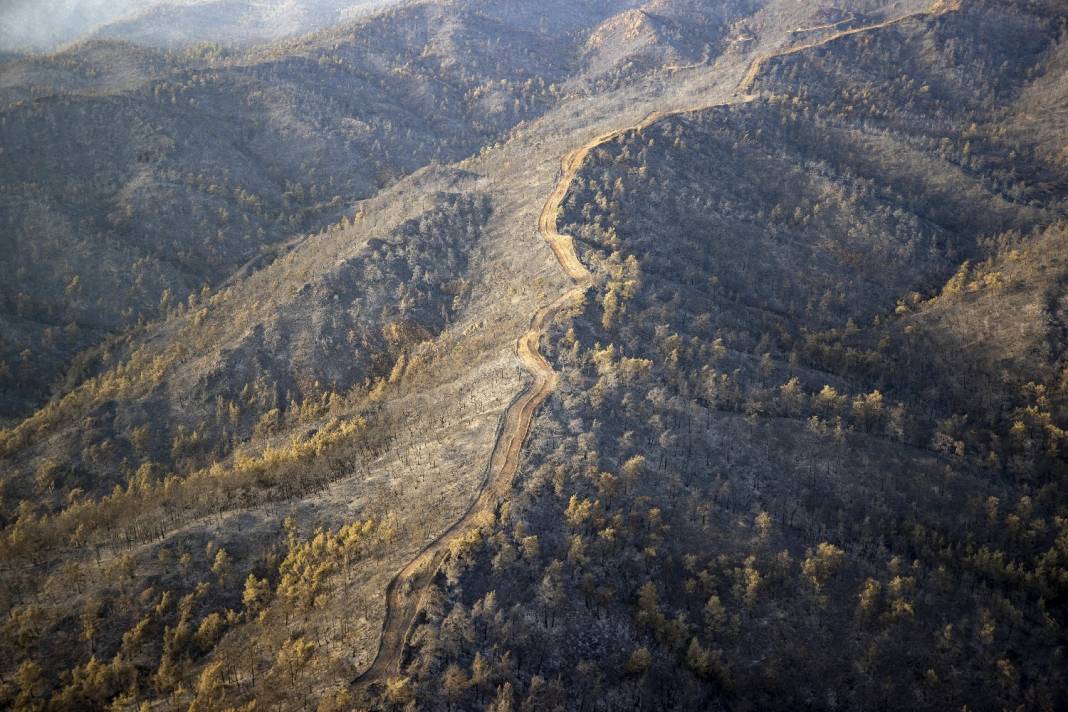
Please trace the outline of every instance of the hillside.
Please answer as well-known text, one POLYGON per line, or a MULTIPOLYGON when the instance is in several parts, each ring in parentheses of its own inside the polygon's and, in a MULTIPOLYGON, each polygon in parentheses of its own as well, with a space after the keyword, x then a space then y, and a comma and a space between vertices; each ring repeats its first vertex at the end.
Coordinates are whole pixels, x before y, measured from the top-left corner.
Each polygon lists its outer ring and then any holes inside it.
POLYGON ((0 380, 9 427, 0 431, 0 706, 21 710, 110 709, 278 710, 1059 709, 1068 704, 1063 674, 1068 603, 1066 320, 1065 15, 1057 2, 695 1, 528 3, 409 2, 304 36, 245 49, 152 50, 104 40, 11 60, 0 69, 0 219, 5 237, 0 380))
MULTIPOLYGON (((359 652, 321 682, 327 687, 369 665, 385 611, 381 594, 389 577, 427 540, 456 520, 477 492, 499 417, 523 383, 510 347, 529 321, 530 289, 549 297, 562 283, 550 251, 529 240, 541 199, 553 180, 556 158, 576 136, 612 120, 614 111, 637 111, 633 99, 654 100, 667 87, 637 84, 615 98, 578 91, 540 127, 521 125, 513 138, 470 158, 460 169, 429 168, 348 209, 346 219, 323 231, 286 238, 284 258, 238 270, 213 288, 172 304, 164 318, 120 335, 84 358, 89 367, 72 377, 49 404, 4 434, 5 594, 13 645, 4 659, 12 671, 28 657, 47 662, 48 695, 57 694, 93 660, 114 659, 124 632, 148 614, 158 621, 122 659, 137 658, 138 687, 182 691, 202 673, 205 649, 171 644, 165 629, 191 615, 217 622, 227 606, 238 607, 248 574, 273 581, 284 549, 297 548, 320 527, 330 532, 355 520, 386 523, 388 535, 360 557, 360 584, 342 590, 329 580, 330 605, 364 611, 357 623, 338 631, 329 615, 321 620, 359 652), (96 605, 113 612, 87 648, 63 631, 72 612, 96 605), (149 588, 187 601, 181 609, 155 606, 149 588), (131 574, 131 586, 114 589, 111 576, 120 562, 131 574), (76 597, 55 599, 51 591, 70 585, 72 575, 83 587, 76 597), (220 548, 230 568, 223 581, 212 570, 220 548), (95 552, 108 564, 93 574, 95 552)), ((412 81, 406 104, 441 93, 457 111, 491 125, 548 110, 554 100, 550 83, 525 81, 533 67, 581 74, 582 64, 556 52, 602 20, 604 10, 571 4, 533 35, 501 31, 504 20, 527 24, 533 15, 509 3, 441 11, 427 5, 374 17, 362 41, 384 52, 398 41, 419 49, 420 61, 399 73, 412 81), (473 80, 456 56, 510 75, 469 95, 476 109, 454 97, 455 85, 430 79, 452 69, 465 83, 473 80), (480 47, 473 27, 512 38, 513 48, 480 47), (550 38, 548 52, 518 49, 537 38, 550 38), (404 30, 396 41, 382 29, 404 30)), ((296 42, 261 49, 244 57, 200 58, 212 77, 300 63, 302 52, 317 58, 351 35, 351 27, 296 42)), ((280 598, 277 617, 234 629, 230 642, 253 636, 265 657, 251 659, 255 667, 273 666, 279 640, 297 625, 280 598)), ((114 684, 102 678, 98 688, 64 692, 81 707, 115 696, 114 684)))
POLYGON ((402 668, 420 704, 451 693, 461 706, 475 705, 487 689, 518 704, 613 709, 1000 708, 1061 706, 1064 605, 1062 398, 1063 187, 1049 188, 1051 146, 1036 143, 1029 154, 994 129, 1033 97, 1033 82, 1048 82, 1060 26, 1051 5, 1004 13, 1000 4, 973 3, 957 11, 907 20, 766 62, 755 79, 756 101, 667 117, 611 140, 592 151, 564 199, 561 232, 574 235, 599 284, 575 314, 558 322, 548 348, 562 380, 559 398, 543 413, 509 505, 445 565, 402 668), (1012 184, 1000 177, 998 158, 1014 148, 1017 156, 1012 184), (938 47, 953 47, 957 84, 948 79, 938 47))
POLYGON ((413 6, 288 46, 261 50, 249 57, 164 55, 130 46, 93 43, 53 57, 6 64, 3 74, 11 102, 3 111, 0 140, 6 158, 0 170, 5 271, 17 277, 2 288, 0 414, 25 415, 29 409, 92 372, 85 359, 64 376, 74 356, 99 343, 110 333, 156 319, 204 288, 215 288, 249 260, 268 261, 296 234, 314 232, 353 213, 353 203, 423 165, 457 160, 502 137, 508 129, 545 111, 558 99, 553 85, 573 69, 566 36, 600 11, 575 12, 550 37, 528 30, 525 16, 509 17, 489 7, 446 14, 431 6, 413 6))

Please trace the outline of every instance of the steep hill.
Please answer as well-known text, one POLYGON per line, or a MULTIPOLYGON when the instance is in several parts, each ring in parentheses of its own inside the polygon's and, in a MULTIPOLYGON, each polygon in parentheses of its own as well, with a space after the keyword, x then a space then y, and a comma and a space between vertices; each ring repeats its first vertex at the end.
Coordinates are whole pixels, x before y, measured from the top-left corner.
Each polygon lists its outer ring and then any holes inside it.
POLYGON ((1058 709, 1068 704, 1062 672, 1068 607, 1064 352, 1064 14, 1058 3, 737 0, 531 2, 411 2, 315 34, 242 51, 215 49, 162 53, 101 42, 5 65, 8 105, 0 116, 6 257, 16 277, 3 322, 12 422, 0 435, 0 705, 20 709, 865 709, 1058 709))
POLYGON ((557 324, 549 359, 561 376, 560 393, 537 423, 516 497, 448 561, 413 632, 402 673, 420 705, 443 694, 466 706, 495 688, 497 703, 601 709, 1006 708, 1018 703, 1053 710, 1066 702, 1061 667, 1065 621, 1063 311, 1064 192, 1048 146, 1032 134, 1018 144, 997 127, 1033 99, 1035 83, 1054 91, 1062 21, 1053 4, 1032 3, 1025 11, 977 2, 846 36, 763 62, 755 78, 756 101, 663 117, 593 149, 563 203, 561 232, 572 235, 600 281, 580 310, 557 324), (1011 182, 1001 173, 1007 152, 1016 151, 1011 182))
MULTIPOLYGON (((248 57, 163 55, 125 45, 92 43, 63 54, 4 65, 9 104, 3 111, 0 140, 6 158, 0 170, 5 270, 16 277, 2 287, 2 313, 0 414, 18 416, 50 395, 73 357, 114 332, 157 317, 204 288, 216 286, 250 260, 269 261, 284 240, 351 215, 352 203, 431 161, 454 161, 503 136, 508 129, 547 110, 558 98, 554 84, 577 68, 568 37, 601 16, 599 9, 570 10, 551 36, 528 26, 528 19, 489 7, 444 9, 418 4, 290 45, 263 49, 248 57)), ((69 387, 88 372, 79 364, 60 386, 69 387)))
MULTIPOLYGON (((575 143, 658 100, 666 90, 706 91, 707 76, 676 84, 640 79, 609 96, 585 88, 566 94, 528 74, 539 67, 577 77, 585 70, 577 49, 605 15, 602 6, 570 3, 529 32, 509 31, 507 21, 531 28, 532 10, 504 2, 448 8, 419 5, 310 38, 238 56, 198 57, 189 77, 211 77, 211 105, 228 106, 223 86, 234 78, 284 88, 294 68, 322 67, 319 57, 338 48, 355 61, 401 44, 418 48, 419 59, 382 69, 397 76, 397 101, 430 115, 437 98, 479 125, 443 121, 444 128, 484 137, 490 145, 455 169, 431 168, 388 186, 328 230, 286 238, 275 260, 254 260, 191 299, 172 299, 162 319, 122 333, 86 356, 49 404, 4 434, 5 599, 13 645, 4 650, 5 670, 48 657, 42 693, 82 708, 110 701, 133 664, 142 689, 186 690, 202 674, 208 648, 168 641, 167 627, 187 619, 222 621, 223 606, 238 607, 247 576, 276 585, 280 552, 292 547, 295 556, 318 527, 334 533, 358 518, 377 542, 349 562, 361 566, 358 584, 339 589, 331 576, 318 599, 336 613, 318 619, 356 653, 333 667, 334 654, 316 660, 328 689, 370 665, 386 611, 381 595, 389 579, 425 542, 450 527, 476 498, 501 416, 524 382, 511 347, 529 325, 531 305, 552 302, 565 281, 551 251, 529 238, 561 155, 575 143), (107 625, 92 624, 88 647, 64 621, 86 606, 110 612, 107 625), (87 688, 71 679, 122 649, 121 662, 87 688), (473 86, 477 76, 455 57, 508 78, 473 86), (152 617, 136 645, 123 648, 122 633, 152 617), (351 626, 335 627, 344 610, 363 611, 351 626), (511 138, 486 129, 520 120, 511 138), (152 600, 150 589, 165 591, 181 608, 152 600), (130 585, 114 588, 117 565, 130 573, 130 585), (510 44, 480 43, 481 33, 498 34, 510 44), (74 585, 81 587, 73 598, 50 593, 74 585), (97 553, 102 567, 90 574, 97 553)), ((253 641, 252 670, 274 667, 277 651, 299 622, 286 609, 290 597, 272 597, 266 619, 249 618, 220 642, 220 658, 253 641)), ((296 690, 267 679, 255 695, 292 701, 296 690)), ((212 113, 213 130, 228 132, 229 113, 212 113)), ((58 95, 45 101, 61 105, 98 98, 58 95)), ((297 151, 285 134, 270 147, 297 151)), ((23 285, 52 288, 48 279, 23 285)), ((129 92, 106 101, 131 101, 129 92)))

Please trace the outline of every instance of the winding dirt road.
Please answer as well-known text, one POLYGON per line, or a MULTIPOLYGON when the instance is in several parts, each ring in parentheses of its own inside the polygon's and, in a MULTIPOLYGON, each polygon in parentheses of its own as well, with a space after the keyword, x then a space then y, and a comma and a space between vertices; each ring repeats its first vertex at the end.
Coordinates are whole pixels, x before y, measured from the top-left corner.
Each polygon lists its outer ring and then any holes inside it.
POLYGON ((750 91, 764 65, 770 60, 798 53, 828 44, 839 39, 859 34, 887 28, 906 20, 926 15, 938 15, 961 9, 961 0, 937 0, 927 9, 888 19, 879 23, 843 30, 813 41, 793 46, 780 51, 758 56, 750 66, 738 87, 738 92, 744 94, 750 91))
POLYGON ((426 591, 442 564, 454 538, 476 522, 484 512, 493 512, 511 490, 524 444, 529 433, 535 413, 556 387, 558 376, 540 353, 539 346, 546 327, 559 312, 579 302, 593 282, 593 276, 577 256, 572 236, 559 233, 557 226, 562 204, 573 180, 590 152, 628 132, 643 129, 662 119, 691 112, 752 102, 756 97, 748 93, 765 63, 772 59, 826 44, 842 37, 886 27, 918 15, 942 13, 959 8, 959 0, 938 0, 929 10, 834 34, 820 40, 756 58, 738 86, 735 100, 718 104, 703 105, 667 112, 653 112, 637 124, 601 134, 565 156, 562 162, 562 176, 541 211, 538 222, 539 231, 554 253, 557 260, 575 286, 535 313, 526 332, 516 341, 515 354, 533 378, 511 403, 503 414, 492 454, 478 496, 461 518, 419 552, 391 581, 386 590, 386 615, 376 657, 369 668, 354 680, 354 684, 367 685, 401 675, 404 656, 404 649, 426 591))
POLYGON ((581 300, 592 281, 592 276, 576 255, 572 238, 556 232, 557 217, 568 187, 589 151, 605 139, 598 138, 566 157, 563 163, 564 174, 539 217, 539 228, 562 267, 575 284, 573 288, 536 312, 527 331, 518 339, 515 348, 516 355, 533 379, 510 404, 503 415, 494 449, 478 497, 459 520, 428 545, 393 578, 387 588, 386 617, 376 657, 372 664, 355 682, 368 684, 400 674, 406 640, 417 614, 425 591, 443 562, 453 538, 475 523, 476 518, 484 512, 493 511, 509 491, 518 468, 521 453, 537 409, 555 389, 558 377, 538 349, 547 325, 558 312, 581 300))
POLYGON ((540 341, 547 325, 560 311, 579 302, 593 282, 593 276, 576 254, 573 237, 558 232, 557 224, 562 203, 573 180, 591 150, 630 131, 643 128, 662 118, 661 112, 654 112, 637 125, 611 131, 598 136, 566 155, 562 162, 562 176, 540 213, 538 224, 540 233, 575 286, 535 314, 528 329, 516 342, 515 354, 533 379, 510 404, 503 415, 494 449, 478 496, 461 518, 417 554, 391 581, 386 590, 386 616, 376 656, 370 667, 353 682, 364 686, 401 675, 405 644, 416 619, 426 590, 441 566, 454 537, 473 525, 482 512, 492 512, 511 490, 523 447, 530 430, 536 410, 555 389, 559 377, 539 351, 540 341))

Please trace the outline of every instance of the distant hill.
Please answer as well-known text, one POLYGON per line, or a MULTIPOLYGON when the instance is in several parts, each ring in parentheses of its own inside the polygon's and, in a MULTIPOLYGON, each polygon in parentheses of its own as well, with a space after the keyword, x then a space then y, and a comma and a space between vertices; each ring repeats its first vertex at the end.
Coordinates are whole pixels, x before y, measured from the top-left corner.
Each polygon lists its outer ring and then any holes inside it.
POLYGON ((104 38, 125 40, 152 47, 183 47, 205 42, 241 46, 301 35, 349 20, 359 14, 396 0, 165 0, 117 0, 113 2, 86 0, 76 3, 60 3, 54 0, 33 3, 16 0, 8 7, 0 10, 0 48, 50 51, 69 43, 91 38, 104 38))
POLYGON ((91 32, 92 37, 121 39, 155 47, 181 47, 205 42, 241 46, 266 42, 302 35, 350 20, 359 14, 398 1, 394 0, 272 0, 268 2, 250 2, 246 0, 202 0, 198 2, 162 2, 106 24, 91 32))
MULTIPOLYGON (((248 56, 210 49, 179 53, 144 49, 127 43, 92 41, 58 54, 9 62, 0 76, 0 96, 6 100, 0 134, 5 159, 0 174, 5 269, 17 277, 0 288, 0 359, 10 376, 0 381, 0 413, 12 416, 49 394, 75 354, 99 342, 105 334, 155 318, 202 288, 216 285, 249 260, 268 260, 280 241, 342 219, 356 201, 431 161, 451 162, 469 154, 554 105, 566 77, 582 67, 571 46, 577 29, 604 16, 594 7, 565 12, 550 35, 532 26, 528 17, 487 5, 476 10, 448 11, 416 4, 299 41, 265 47, 248 56)), ((80 367, 66 377, 69 385, 85 375, 80 367)))

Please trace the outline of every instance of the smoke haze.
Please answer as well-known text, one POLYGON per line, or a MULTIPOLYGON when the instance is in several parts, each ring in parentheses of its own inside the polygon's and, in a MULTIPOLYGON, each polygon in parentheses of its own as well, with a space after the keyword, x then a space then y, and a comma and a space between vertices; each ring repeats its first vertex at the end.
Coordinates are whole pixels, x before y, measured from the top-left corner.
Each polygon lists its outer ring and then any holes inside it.
POLYGON ((160 4, 162 0, 0 0, 0 49, 47 50, 76 39, 103 24, 117 19, 133 11, 160 4))
POLYGON ((175 47, 202 41, 241 44, 269 41, 310 32, 351 18, 355 15, 386 3, 391 0, 0 0, 0 50, 50 51, 98 31, 102 37, 120 38, 148 46, 175 47), (152 15, 142 12, 158 7, 159 12, 152 15))

